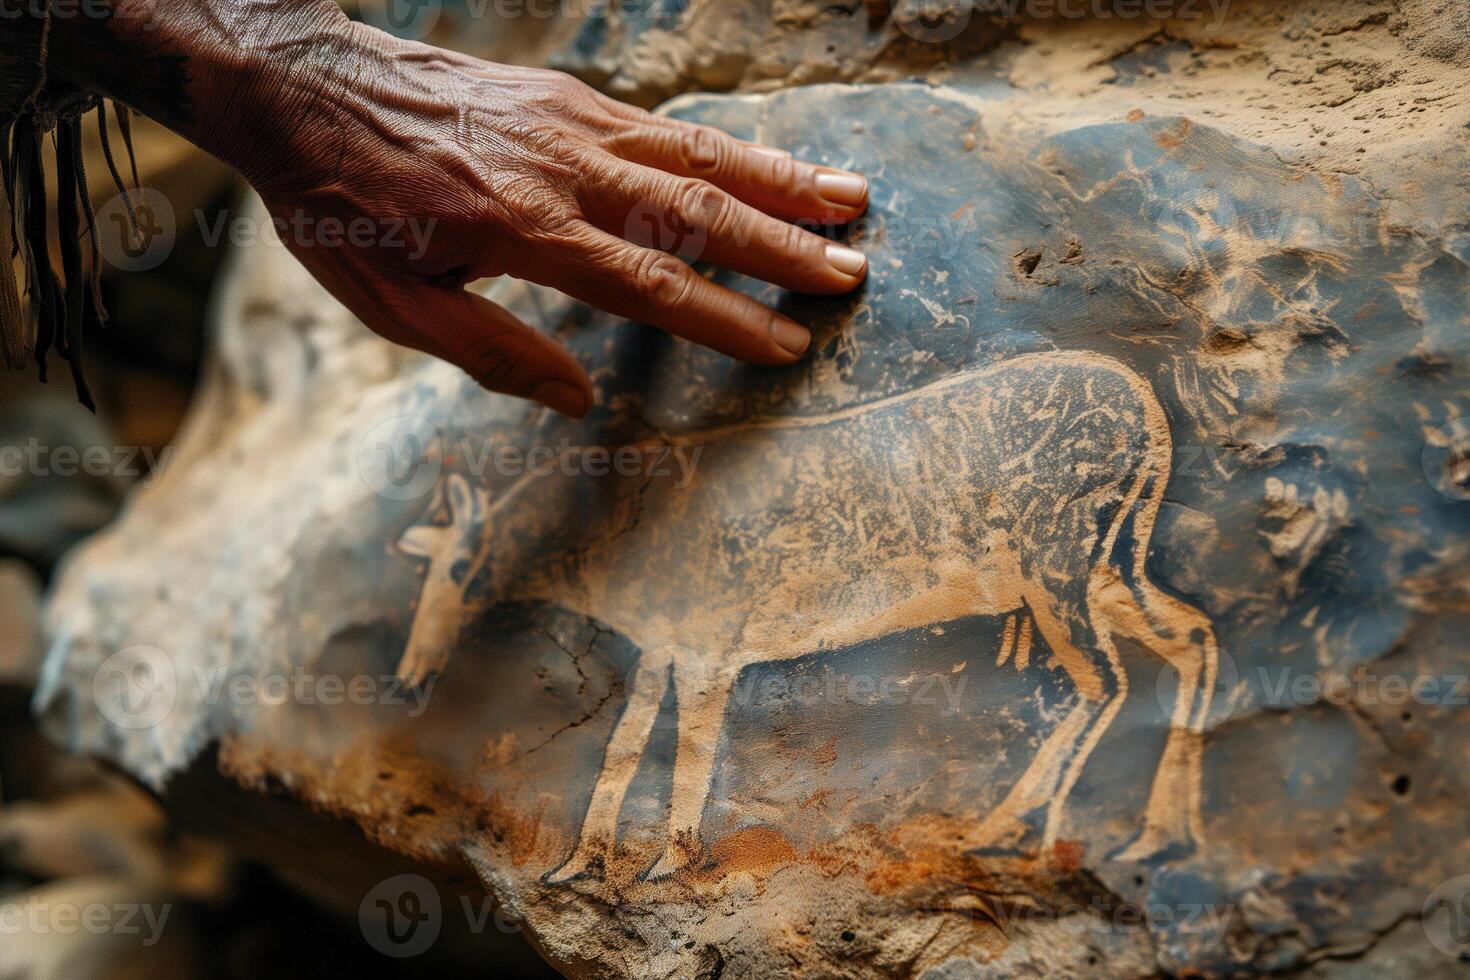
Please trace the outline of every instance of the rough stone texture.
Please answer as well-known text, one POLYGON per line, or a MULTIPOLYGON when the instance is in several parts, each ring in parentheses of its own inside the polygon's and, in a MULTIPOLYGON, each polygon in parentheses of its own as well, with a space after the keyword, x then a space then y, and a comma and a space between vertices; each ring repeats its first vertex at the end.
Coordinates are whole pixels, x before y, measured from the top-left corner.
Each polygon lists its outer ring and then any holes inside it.
POLYGON ((735 4, 718 0, 645 0, 620 7, 610 4, 592 5, 586 18, 571 21, 576 33, 551 59, 552 66, 572 72, 624 100, 650 106, 680 93, 745 88, 757 90, 840 81, 877 82, 898 80, 924 69, 941 69, 960 56, 992 46, 1015 33, 1018 23, 1003 16, 1007 0, 839 0, 752 0, 735 4))
MULTIPOLYGON (((1196 23, 1014 20, 983 56, 948 61, 939 81, 684 97, 667 110, 871 175, 873 212, 850 236, 872 259, 872 279, 858 296, 818 302, 739 281, 815 327, 811 362, 786 370, 753 369, 512 282, 491 293, 571 346, 593 370, 600 406, 580 425, 478 390, 453 369, 373 339, 278 248, 245 252, 218 300, 217 348, 202 396, 163 476, 73 560, 49 607, 51 648, 40 698, 58 734, 162 787, 216 740, 224 773, 359 824, 370 839, 434 868, 472 867, 553 964, 574 975, 643 976, 1149 976, 1161 973, 1455 976, 1464 966, 1428 944, 1418 919, 1435 886, 1470 870, 1464 823, 1470 660, 1470 496, 1466 473, 1470 316, 1464 10, 1432 5, 1244 5, 1211 33, 1196 23), (261 703, 219 695, 221 677, 271 678, 299 668, 315 675, 425 678, 401 704, 261 703), (668 449, 668 475, 517 475, 494 451, 568 445, 668 449), (98 669, 142 662, 171 683, 172 709, 154 725, 135 728, 98 669), (1433 678, 1435 691, 1406 701, 1391 679, 1433 678), (1316 678, 1333 696, 1294 694, 1316 678)), ((658 30, 698 51, 751 50, 771 29, 797 44, 869 29, 869 11, 799 16, 807 4, 747 4, 698 4, 664 22, 617 21, 617 40, 582 39, 564 64, 625 63, 651 94, 711 82, 685 66, 661 76, 623 48, 658 30)), ((746 89, 806 80, 740 69, 721 77, 746 89)))

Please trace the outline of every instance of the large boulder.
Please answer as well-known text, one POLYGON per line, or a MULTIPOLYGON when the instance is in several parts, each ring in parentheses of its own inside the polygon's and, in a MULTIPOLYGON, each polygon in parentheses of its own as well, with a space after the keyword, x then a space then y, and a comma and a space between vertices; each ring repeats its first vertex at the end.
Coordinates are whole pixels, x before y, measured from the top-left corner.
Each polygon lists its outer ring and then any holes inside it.
MULTIPOLYGON (((1323 5, 1248 10, 1217 25, 1024 19, 984 58, 945 60, 947 82, 833 85, 679 99, 665 110, 871 176, 872 214, 845 234, 870 256, 872 278, 854 297, 814 301, 720 274, 814 326, 813 356, 792 369, 754 369, 513 281, 490 285, 493 297, 569 345, 593 372, 599 406, 580 424, 480 390, 453 368, 373 338, 278 247, 243 251, 223 288, 208 379, 165 471, 71 561, 48 609, 49 655, 38 700, 58 736, 164 789, 214 744, 224 774, 343 820, 427 869, 470 868, 554 966, 578 975, 1130 976, 1365 969, 1449 976, 1464 953, 1446 919, 1470 890, 1466 834, 1470 580, 1470 312, 1463 50, 1400 10, 1323 5)), ((391 876, 361 904, 369 940, 391 946, 405 934, 373 919, 374 909, 460 911, 423 878, 391 876)), ((856 30, 830 10, 805 30, 856 30)))

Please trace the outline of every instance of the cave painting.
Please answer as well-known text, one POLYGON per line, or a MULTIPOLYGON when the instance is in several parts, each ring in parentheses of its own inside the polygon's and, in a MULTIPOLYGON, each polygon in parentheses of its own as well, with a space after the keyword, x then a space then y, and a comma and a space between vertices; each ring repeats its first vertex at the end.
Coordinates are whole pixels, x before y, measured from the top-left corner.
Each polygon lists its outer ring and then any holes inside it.
POLYGON ((647 876, 665 876, 702 858, 700 829, 728 700, 740 671, 753 664, 787 660, 974 615, 1007 616, 998 662, 1027 666, 1034 637, 1043 640, 1079 695, 1002 802, 973 829, 967 848, 1011 848, 1026 834, 1028 816, 1044 817, 1042 848, 1060 839, 1068 794, 1126 697, 1128 682, 1114 640, 1130 638, 1174 668, 1179 688, 1139 833, 1118 857, 1139 860, 1201 839, 1201 739, 1215 682, 1218 654, 1211 623, 1201 611, 1152 584, 1144 564, 1170 471, 1171 443, 1167 420, 1147 381, 1117 360, 1087 352, 1033 353, 965 372, 915 391, 830 414, 741 424, 662 440, 703 450, 693 482, 682 489, 657 480, 638 488, 638 503, 573 554, 497 554, 497 527, 513 527, 540 498, 513 485, 492 505, 457 474, 445 482, 450 525, 409 528, 399 547, 430 562, 400 673, 416 681, 442 666, 466 617, 488 602, 549 602, 617 631, 641 649, 572 853, 546 880, 556 883, 601 872, 614 845, 618 815, 670 683, 677 697, 677 744, 666 846, 647 876), (472 603, 470 585, 487 596, 472 603))
POLYGON ((470 608, 466 601, 467 571, 484 540, 484 525, 490 505, 484 489, 472 489, 465 477, 452 473, 445 482, 445 505, 449 515, 448 525, 422 524, 407 529, 397 542, 398 551, 411 557, 426 559, 428 563, 406 645, 397 668, 397 675, 407 687, 417 687, 446 664, 470 608))

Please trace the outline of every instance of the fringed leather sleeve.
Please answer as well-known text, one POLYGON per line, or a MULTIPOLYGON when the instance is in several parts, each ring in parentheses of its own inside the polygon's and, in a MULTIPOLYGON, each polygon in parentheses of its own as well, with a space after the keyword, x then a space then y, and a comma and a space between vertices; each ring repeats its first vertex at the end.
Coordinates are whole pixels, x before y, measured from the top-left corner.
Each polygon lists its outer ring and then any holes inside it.
MULTIPOLYGON (((21 369, 34 356, 41 379, 46 381, 48 356, 54 352, 68 362, 80 401, 89 408, 94 408, 82 371, 82 345, 85 326, 106 320, 98 283, 101 264, 82 153, 81 123, 84 116, 95 108, 110 169, 120 188, 122 183, 108 146, 106 104, 95 94, 46 76, 46 59, 51 17, 47 0, 0 0, 0 175, 4 178, 0 201, 0 349, 6 368, 21 369), (46 197, 47 157, 55 162, 58 193, 54 214, 62 269, 53 268, 49 243, 51 212, 46 197), (84 261, 83 237, 89 253, 84 261)), ((126 125, 126 109, 117 106, 118 122, 131 155, 126 125)))

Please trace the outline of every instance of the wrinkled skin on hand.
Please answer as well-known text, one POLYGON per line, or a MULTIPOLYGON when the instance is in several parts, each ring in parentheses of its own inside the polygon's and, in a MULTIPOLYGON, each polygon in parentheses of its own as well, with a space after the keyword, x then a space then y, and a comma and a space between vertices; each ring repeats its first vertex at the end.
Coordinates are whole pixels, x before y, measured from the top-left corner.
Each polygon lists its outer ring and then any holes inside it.
POLYGON ((319 6, 265 1, 245 9, 238 0, 187 0, 155 10, 163 29, 140 41, 156 57, 183 46, 189 59, 189 119, 164 119, 242 171, 264 198, 292 251, 328 289, 376 333, 455 363, 489 389, 534 399, 568 415, 582 416, 594 396, 587 373, 569 351, 463 286, 472 280, 506 274, 553 287, 600 309, 652 324, 740 359, 762 364, 791 364, 811 342, 808 330, 748 297, 708 281, 683 260, 699 258, 793 290, 832 295, 854 289, 867 272, 863 256, 789 222, 842 223, 866 208, 867 186, 861 177, 796 161, 788 154, 618 103, 562 73, 503 66, 394 37, 319 6))

